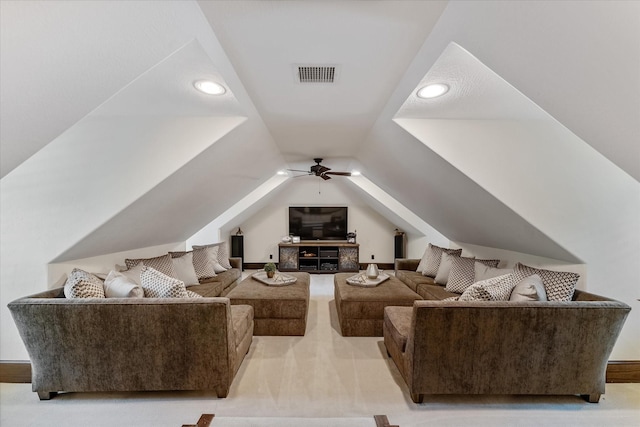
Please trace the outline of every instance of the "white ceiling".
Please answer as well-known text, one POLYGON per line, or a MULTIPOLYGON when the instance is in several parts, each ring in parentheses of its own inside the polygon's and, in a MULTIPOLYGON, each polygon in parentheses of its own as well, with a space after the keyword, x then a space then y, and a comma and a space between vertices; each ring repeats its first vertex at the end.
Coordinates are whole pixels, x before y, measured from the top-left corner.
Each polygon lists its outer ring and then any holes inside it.
POLYGON ((384 1, 380 2, 288 2, 198 1, 225 50, 285 159, 290 162, 310 162, 315 157, 353 157, 409 64, 437 21, 447 3, 443 1, 409 2, 384 1), (325 64, 338 66, 339 74, 334 84, 303 84, 295 82, 293 69, 296 64, 325 64))
MULTIPOLYGON (((572 26, 576 15, 600 23, 597 11, 611 12, 607 2, 593 2, 568 9, 543 2, 511 3, 408 1, 361 2, 357 1, 205 1, 151 2, 2 2, 2 58, 1 64, 2 173, 4 177, 36 153, 52 153, 71 137, 101 145, 95 153, 108 153, 113 146, 132 146, 131 152, 142 156, 158 140, 176 142, 170 150, 153 152, 154 162, 139 162, 139 168, 111 180, 117 169, 100 175, 99 182, 118 182, 132 176, 156 177, 156 183, 137 194, 128 187, 127 200, 101 215, 54 257, 64 259, 186 239, 285 167, 307 170, 316 156, 334 170, 361 169, 374 186, 450 239, 570 260, 577 257, 544 232, 544 227, 495 196, 495 189, 482 185, 392 122, 400 109, 404 118, 530 121, 548 117, 540 105, 573 123, 573 131, 631 175, 636 172, 638 148, 627 139, 634 126, 628 119, 610 133, 617 140, 602 145, 601 135, 611 117, 626 117, 635 111, 637 80, 626 75, 638 64, 613 52, 605 55, 622 66, 615 73, 629 77, 630 93, 618 94, 597 117, 582 93, 568 98, 560 91, 540 84, 550 72, 571 88, 580 69, 580 81, 597 82, 603 67, 587 54, 564 61, 560 55, 583 43, 570 33, 555 31, 572 26), (339 75, 335 84, 299 84, 294 79, 295 64, 337 64, 339 75), (448 97, 433 101, 420 101, 411 95, 425 82, 446 80, 452 87, 448 97), (229 92, 216 100, 194 92, 192 80, 206 76, 226 84, 229 92), (228 134, 208 132, 203 117, 246 117, 246 121, 228 134), (195 158, 174 155, 191 146, 202 150, 195 158), (464 211, 467 199, 482 207, 482 214, 464 211), (133 122, 158 130, 131 133, 133 122), (139 225, 145 217, 156 217, 156 223, 139 225), (190 120, 202 124, 184 132, 190 120), (501 73, 480 72, 490 65, 501 73), (554 31, 539 30, 542 21, 554 31), (458 42, 458 51, 447 47, 458 42), (157 171, 171 164, 164 174, 157 171)), ((628 27, 636 31, 633 21, 609 25, 621 41, 628 27)), ((48 187, 67 188, 64 175, 43 177, 48 187)), ((603 51, 598 33, 582 32, 592 45, 603 51)), ((614 5, 612 16, 634 15, 614 5)), ((602 101, 611 101, 611 94, 596 92, 602 101)))

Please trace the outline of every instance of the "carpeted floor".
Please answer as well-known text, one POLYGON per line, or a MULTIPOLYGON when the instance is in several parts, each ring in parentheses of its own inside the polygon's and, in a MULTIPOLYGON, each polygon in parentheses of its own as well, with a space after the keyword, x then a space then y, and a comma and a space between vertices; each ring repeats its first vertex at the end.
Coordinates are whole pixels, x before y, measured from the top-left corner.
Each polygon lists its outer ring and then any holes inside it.
POLYGON ((609 384, 599 404, 590 404, 576 396, 446 396, 429 398, 423 405, 416 405, 410 399, 405 385, 392 361, 388 359, 381 338, 345 338, 340 335, 333 299, 333 275, 312 275, 310 309, 305 337, 255 337, 250 350, 237 375, 226 399, 219 399, 210 393, 190 392, 106 393, 74 393, 62 394, 49 401, 40 402, 29 384, 1 384, 0 389, 0 423, 2 427, 21 426, 179 426, 196 422, 202 413, 216 414, 216 420, 257 422, 253 424, 228 424, 235 426, 272 426, 268 422, 288 417, 295 424, 276 424, 303 426, 336 426, 339 419, 351 419, 353 425, 376 414, 386 414, 391 422, 401 427, 434 426, 640 426, 640 384, 609 384))

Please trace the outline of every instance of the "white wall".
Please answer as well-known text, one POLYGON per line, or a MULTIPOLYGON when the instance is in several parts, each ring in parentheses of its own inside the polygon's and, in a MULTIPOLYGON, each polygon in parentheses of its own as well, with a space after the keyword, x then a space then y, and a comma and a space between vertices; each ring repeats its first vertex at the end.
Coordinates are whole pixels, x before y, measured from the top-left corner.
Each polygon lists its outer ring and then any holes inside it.
MULTIPOLYGON (((264 207, 257 213, 240 224, 244 235, 244 248, 245 262, 254 263, 267 262, 272 254, 274 262, 278 260, 278 246, 282 237, 288 235, 288 206, 348 206, 348 226, 350 231, 357 230, 357 241, 360 245, 360 263, 371 263, 371 255, 375 256, 375 263, 394 263, 394 235, 396 226, 388 221, 371 208, 362 200, 357 192, 352 190, 346 182, 341 182, 341 178, 335 178, 329 181, 324 181, 316 177, 303 177, 305 178, 290 179, 279 193, 270 200, 270 204, 264 207)), ((232 228, 231 234, 235 234, 236 228, 232 228)), ((230 236, 222 236, 224 240, 230 236)))

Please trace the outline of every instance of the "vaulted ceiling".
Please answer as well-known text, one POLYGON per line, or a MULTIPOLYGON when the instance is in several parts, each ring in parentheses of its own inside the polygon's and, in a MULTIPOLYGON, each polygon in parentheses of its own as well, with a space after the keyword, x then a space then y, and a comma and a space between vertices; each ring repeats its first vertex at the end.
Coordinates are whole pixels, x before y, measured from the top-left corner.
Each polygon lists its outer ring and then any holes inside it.
MULTIPOLYGON (((374 209, 393 218, 367 187, 389 197, 451 240, 523 252, 574 262, 584 261, 589 256, 581 235, 608 214, 588 205, 589 197, 611 195, 611 185, 635 196, 640 172, 640 113, 638 49, 638 5, 626 2, 448 2, 203 1, 115 2, 2 1, 1 160, 4 233, 47 243, 41 254, 46 261, 71 259, 184 240, 228 210, 246 197, 284 168, 307 169, 316 156, 335 169, 359 168, 372 186, 353 184, 374 209), (299 64, 336 66, 335 83, 298 83, 294 71, 299 64), (439 100, 425 101, 415 98, 415 91, 430 81, 447 81, 452 90, 439 100), (228 91, 217 98, 195 92, 192 81, 203 78, 219 81, 228 91), (569 215, 592 211, 581 227, 567 227, 556 208, 569 215), (9 226, 5 218, 21 218, 9 226)), ((636 206, 620 206, 615 191, 606 204, 633 213, 636 206)))

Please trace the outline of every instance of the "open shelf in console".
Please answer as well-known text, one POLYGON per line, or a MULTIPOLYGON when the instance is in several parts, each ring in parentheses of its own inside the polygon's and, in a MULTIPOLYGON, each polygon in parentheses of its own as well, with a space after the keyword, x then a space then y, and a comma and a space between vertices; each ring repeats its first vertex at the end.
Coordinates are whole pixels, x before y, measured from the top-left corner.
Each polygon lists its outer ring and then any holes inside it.
POLYGON ((359 245, 351 243, 330 241, 331 242, 313 242, 289 243, 283 243, 279 245, 279 271, 302 271, 318 273, 355 272, 359 271, 359 245))

